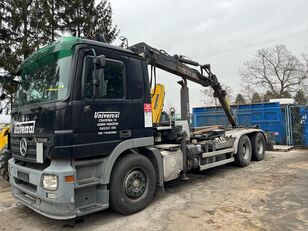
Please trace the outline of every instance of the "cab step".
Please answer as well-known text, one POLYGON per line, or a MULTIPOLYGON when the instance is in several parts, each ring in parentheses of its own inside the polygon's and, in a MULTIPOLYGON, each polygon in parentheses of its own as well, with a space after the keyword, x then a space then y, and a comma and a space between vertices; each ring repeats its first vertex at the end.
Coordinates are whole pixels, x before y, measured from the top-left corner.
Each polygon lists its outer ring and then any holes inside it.
POLYGON ((96 203, 95 204, 91 204, 80 208, 77 210, 79 210, 79 214, 80 216, 83 215, 99 211, 107 208, 108 206, 108 204, 102 205, 104 204, 100 204, 96 203))
POLYGON ((234 162, 234 157, 230 158, 223 160, 212 163, 211 163, 204 165, 200 165, 200 171, 201 171, 211 168, 223 165, 229 163, 234 162))

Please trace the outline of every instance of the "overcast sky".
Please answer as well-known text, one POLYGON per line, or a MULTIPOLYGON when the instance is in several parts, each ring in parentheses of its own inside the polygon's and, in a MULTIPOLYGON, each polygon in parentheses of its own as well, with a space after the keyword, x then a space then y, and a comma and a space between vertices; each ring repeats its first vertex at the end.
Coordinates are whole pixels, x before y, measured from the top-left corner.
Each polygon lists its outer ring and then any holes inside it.
MULTIPOLYGON (((308 0, 229 0, 224 1, 210 0, 154 0, 111 0, 114 23, 118 25, 121 31, 121 35, 127 37, 130 45, 143 41, 159 49, 164 49, 170 54, 182 54, 203 64, 210 63, 213 71, 218 77, 220 81, 225 83, 234 89, 234 93, 239 93, 241 79, 238 72, 244 62, 252 58, 258 49, 284 43, 294 54, 308 53, 308 0)), ((171 75, 158 71, 158 81, 166 85, 166 95, 165 104, 171 104, 179 109, 179 85, 175 83, 178 79, 171 75)), ((191 107, 202 106, 200 90, 203 89, 195 83, 189 83, 191 107)), ((117 40, 114 44, 120 44, 117 40)))

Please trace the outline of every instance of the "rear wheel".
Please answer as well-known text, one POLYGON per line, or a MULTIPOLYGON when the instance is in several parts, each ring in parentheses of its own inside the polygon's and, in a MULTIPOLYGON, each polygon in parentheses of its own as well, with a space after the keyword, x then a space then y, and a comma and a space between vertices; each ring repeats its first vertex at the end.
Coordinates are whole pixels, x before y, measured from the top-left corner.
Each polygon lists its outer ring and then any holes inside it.
POLYGON ((238 144, 238 148, 237 153, 234 157, 235 159, 235 163, 239 166, 244 167, 249 165, 251 161, 252 153, 252 148, 250 140, 248 136, 247 135, 243 135, 240 139, 238 144))
POLYGON ((266 144, 265 139, 262 133, 257 133, 253 135, 251 139, 252 149, 252 159, 258 161, 263 160, 265 155, 266 144))
POLYGON ((145 208, 151 201, 154 195, 156 186, 156 175, 155 170, 151 161, 144 156, 137 154, 128 154, 120 159, 115 165, 111 175, 110 190, 110 204, 112 209, 123 214, 131 214, 141 210, 145 208))

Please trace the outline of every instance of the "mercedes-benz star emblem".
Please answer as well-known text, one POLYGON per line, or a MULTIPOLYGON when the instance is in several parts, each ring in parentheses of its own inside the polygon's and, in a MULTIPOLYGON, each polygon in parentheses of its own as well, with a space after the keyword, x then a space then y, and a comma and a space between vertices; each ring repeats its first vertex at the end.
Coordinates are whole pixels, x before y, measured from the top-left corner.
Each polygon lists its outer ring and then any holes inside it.
POLYGON ((20 152, 23 157, 25 157, 27 153, 28 143, 27 145, 27 140, 24 138, 23 137, 20 141, 20 152))

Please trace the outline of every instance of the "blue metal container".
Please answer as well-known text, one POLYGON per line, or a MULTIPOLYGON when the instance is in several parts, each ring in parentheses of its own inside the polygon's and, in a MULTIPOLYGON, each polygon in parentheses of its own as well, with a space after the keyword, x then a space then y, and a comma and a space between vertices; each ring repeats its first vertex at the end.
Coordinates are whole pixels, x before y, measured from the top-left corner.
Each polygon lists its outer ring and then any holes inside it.
MULTIPOLYGON (((285 116, 279 103, 274 103, 263 103, 232 106, 231 107, 236 118, 238 125, 243 126, 252 126, 257 125, 265 131, 273 132, 275 135, 275 142, 278 144, 286 144, 286 137, 285 116)), ((198 107, 193 109, 192 120, 192 127, 198 127, 216 125, 230 125, 221 107, 198 107)))

